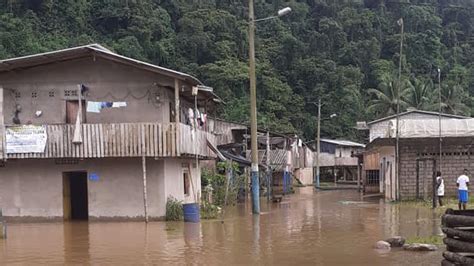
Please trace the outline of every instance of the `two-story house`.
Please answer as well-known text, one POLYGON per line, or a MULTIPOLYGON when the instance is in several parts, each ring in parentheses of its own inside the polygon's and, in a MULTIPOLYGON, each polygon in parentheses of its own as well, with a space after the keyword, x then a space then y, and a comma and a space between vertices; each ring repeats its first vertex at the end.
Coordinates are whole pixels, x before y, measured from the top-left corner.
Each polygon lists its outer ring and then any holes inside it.
POLYGON ((164 218, 167 197, 172 196, 187 203, 198 202, 200 195, 200 160, 214 158, 215 154, 207 146, 215 144, 215 136, 206 132, 206 113, 213 108, 218 97, 193 76, 119 55, 97 44, 78 47, 0 61, 0 206, 5 217, 61 219, 127 219, 164 218))

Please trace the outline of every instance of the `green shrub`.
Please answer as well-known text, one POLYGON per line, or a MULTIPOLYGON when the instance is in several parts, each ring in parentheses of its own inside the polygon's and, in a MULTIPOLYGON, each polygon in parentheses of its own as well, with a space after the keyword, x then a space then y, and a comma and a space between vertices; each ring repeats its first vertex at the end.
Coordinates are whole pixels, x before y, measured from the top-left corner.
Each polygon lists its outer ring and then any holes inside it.
POLYGON ((224 206, 225 202, 225 198, 227 182, 227 178, 225 174, 220 174, 219 172, 225 173, 227 167, 232 167, 233 177, 228 189, 227 205, 232 205, 236 203, 239 190, 239 188, 244 187, 245 181, 245 175, 238 175, 238 164, 235 163, 231 165, 226 162, 220 162, 217 166, 217 171, 215 171, 204 169, 203 170, 201 178, 201 185, 203 188, 210 184, 213 189, 213 204, 219 206, 224 206))
POLYGON ((168 196, 166 204, 166 220, 169 221, 179 221, 183 219, 183 206, 182 201, 180 201, 176 199, 172 196, 168 196))

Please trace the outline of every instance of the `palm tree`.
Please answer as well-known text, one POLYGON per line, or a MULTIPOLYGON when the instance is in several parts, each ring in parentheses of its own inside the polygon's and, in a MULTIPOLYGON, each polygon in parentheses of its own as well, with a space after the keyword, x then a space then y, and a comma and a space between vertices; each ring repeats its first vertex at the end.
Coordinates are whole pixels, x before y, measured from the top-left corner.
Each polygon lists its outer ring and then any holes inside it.
MULTIPOLYGON (((458 84, 452 86, 446 85, 442 86, 441 91, 441 96, 442 100, 441 107, 442 112, 453 114, 464 115, 470 115, 470 109, 466 103, 466 101, 470 99, 468 92, 460 85, 458 84)), ((432 98, 436 98, 436 100, 433 100, 431 105, 432 109, 438 109, 439 107, 438 97, 439 93, 439 89, 436 89, 434 94, 432 98)))
MULTIPOLYGON (((382 81, 379 85, 377 89, 370 89, 367 91, 370 97, 368 109, 367 109, 370 113, 374 113, 378 116, 386 116, 391 115, 396 113, 397 109, 397 87, 398 79, 391 77, 384 77, 382 81)), ((400 96, 405 95, 408 93, 407 91, 411 85, 408 79, 402 79, 401 82, 400 92, 400 96)), ((404 110, 407 106, 407 104, 401 96, 400 98, 400 111, 404 110)))
POLYGON ((409 85, 401 96, 409 107, 415 108, 419 110, 425 110, 432 109, 432 102, 434 93, 433 92, 434 88, 433 87, 433 82, 430 80, 423 80, 415 78, 409 85))

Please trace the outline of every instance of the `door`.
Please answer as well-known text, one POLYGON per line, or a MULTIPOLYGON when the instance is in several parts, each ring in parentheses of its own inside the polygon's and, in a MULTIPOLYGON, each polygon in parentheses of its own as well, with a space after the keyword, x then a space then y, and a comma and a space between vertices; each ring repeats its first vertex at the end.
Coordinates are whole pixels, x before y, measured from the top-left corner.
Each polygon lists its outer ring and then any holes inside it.
POLYGON ((380 193, 384 193, 385 192, 385 188, 386 172, 386 166, 385 161, 386 163, 386 158, 384 158, 381 160, 380 167, 381 171, 380 175, 379 184, 379 191, 380 193))
POLYGON ((87 172, 67 172, 63 174, 63 202, 64 220, 88 220, 88 193, 87 176, 87 172))
POLYGON ((67 173, 63 173, 63 212, 64 220, 70 220, 71 218, 71 203, 70 186, 69 177, 67 173))
POLYGON ((431 197, 433 190, 433 177, 435 169, 435 159, 417 159, 416 180, 416 198, 425 200, 431 197))
MULTIPOLYGON (((66 123, 71 124, 75 124, 76 122, 77 114, 79 111, 79 104, 78 100, 67 100, 66 103, 66 123)), ((83 99, 82 104, 82 123, 86 123, 86 103, 83 99)))

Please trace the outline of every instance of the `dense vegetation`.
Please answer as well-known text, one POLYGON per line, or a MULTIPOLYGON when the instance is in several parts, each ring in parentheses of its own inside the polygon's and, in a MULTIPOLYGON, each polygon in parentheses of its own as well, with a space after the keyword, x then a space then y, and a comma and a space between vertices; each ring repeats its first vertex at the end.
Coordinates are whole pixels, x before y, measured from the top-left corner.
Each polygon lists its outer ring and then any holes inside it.
MULTIPOLYGON (((283 18, 258 22, 256 47, 259 107, 259 122, 261 126, 284 132, 296 131, 309 139, 314 137, 316 107, 313 103, 320 97, 324 103, 323 115, 327 117, 333 113, 339 113, 336 118, 323 122, 322 134, 334 137, 356 137, 353 127, 357 120, 367 120, 393 113, 395 109, 399 54, 400 28, 396 21, 403 17, 406 32, 403 57, 403 77, 401 83, 402 110, 411 107, 437 111, 437 68, 441 69, 443 111, 468 115, 474 112, 472 101, 474 95, 473 58, 474 3, 470 0, 305 0, 297 1, 256 1, 256 15, 260 18, 275 14, 279 8, 290 6, 294 11, 283 18)), ((94 42, 100 43, 121 54, 193 74, 215 89, 227 103, 219 113, 223 118, 246 122, 248 115, 248 76, 247 2, 239 0, 39 0, 0 0, 0 59, 94 42)))

